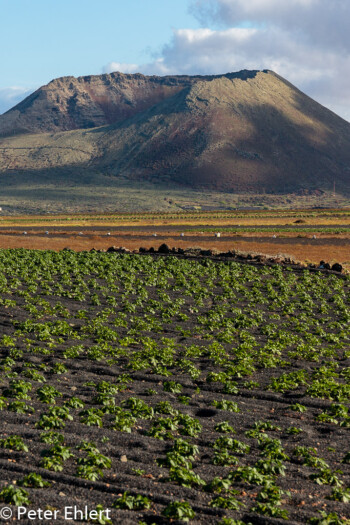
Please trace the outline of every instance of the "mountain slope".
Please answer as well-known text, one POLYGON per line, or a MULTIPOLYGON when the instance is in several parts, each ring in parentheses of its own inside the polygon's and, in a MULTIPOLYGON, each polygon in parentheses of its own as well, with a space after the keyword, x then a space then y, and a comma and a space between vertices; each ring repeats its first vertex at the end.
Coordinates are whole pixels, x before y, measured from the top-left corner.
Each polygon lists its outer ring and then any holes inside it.
POLYGON ((192 186, 205 186, 227 191, 233 190, 292 191, 297 187, 326 187, 336 177, 339 183, 348 184, 350 175, 350 124, 321 106, 272 72, 259 72, 252 78, 245 80, 222 77, 209 82, 200 81, 163 103, 132 119, 109 130, 101 139, 104 151, 103 165, 113 173, 154 179, 169 179, 192 186))
MULTIPOLYGON (((56 79, 39 89, 13 108, 0 117, 0 136, 27 133, 37 133, 54 132, 85 128, 91 128, 125 120, 131 116, 177 93, 201 79, 208 81, 218 77, 212 76, 146 76, 139 74, 125 74, 117 72, 98 76, 72 77, 64 77, 56 79)), ((229 74, 230 77, 244 77, 255 74, 250 71, 243 71, 229 74)))
MULTIPOLYGON (((0 171, 43 172, 66 173, 79 167, 91 173, 97 172, 111 175, 124 181, 176 184, 193 188, 233 192, 289 193, 303 189, 314 190, 330 190, 336 180, 338 191, 350 192, 350 124, 308 97, 282 78, 270 71, 254 71, 211 77, 184 77, 154 104, 155 98, 145 96, 151 92, 147 88, 143 97, 139 91, 132 113, 126 118, 122 118, 123 103, 114 124, 90 129, 7 137, 0 140, 0 171)), ((42 122, 48 127, 48 115, 42 114, 42 122)), ((161 77, 143 77, 144 86, 151 79, 161 77)), ((135 85, 139 85, 141 75, 135 75, 135 85)), ((168 86, 157 79, 157 85, 168 86)), ((127 82, 132 83, 132 74, 127 82)))

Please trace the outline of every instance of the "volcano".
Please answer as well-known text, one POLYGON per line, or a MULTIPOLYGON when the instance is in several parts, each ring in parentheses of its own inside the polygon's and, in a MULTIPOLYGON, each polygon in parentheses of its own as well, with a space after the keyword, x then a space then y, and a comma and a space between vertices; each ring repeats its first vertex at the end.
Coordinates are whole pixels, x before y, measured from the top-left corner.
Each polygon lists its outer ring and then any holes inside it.
POLYGON ((280 76, 270 70, 244 71, 213 76, 171 76, 161 77, 115 73, 108 75, 56 79, 38 90, 0 117, 0 172, 51 177, 59 175, 63 178, 78 169, 93 177, 97 173, 107 174, 114 178, 138 184, 173 184, 198 190, 212 190, 225 192, 288 193, 304 190, 328 191, 336 181, 338 191, 348 195, 350 188, 350 124, 306 95, 280 76))

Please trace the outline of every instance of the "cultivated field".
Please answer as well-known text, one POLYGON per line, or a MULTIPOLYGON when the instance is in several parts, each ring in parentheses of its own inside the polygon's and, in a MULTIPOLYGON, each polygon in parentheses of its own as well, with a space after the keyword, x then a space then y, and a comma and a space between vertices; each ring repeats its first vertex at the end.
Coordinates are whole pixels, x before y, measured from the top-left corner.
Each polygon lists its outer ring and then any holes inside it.
POLYGON ((222 252, 232 250, 249 253, 261 253, 274 256, 288 256, 299 261, 316 264, 323 260, 332 264, 338 262, 350 270, 350 208, 345 209, 293 210, 243 210, 214 212, 191 211, 172 213, 143 213, 25 216, 9 217, 3 216, 0 222, 0 248, 29 248, 59 250, 68 247, 75 250, 106 249, 111 246, 122 246, 131 250, 137 250, 141 247, 157 249, 164 242, 171 247, 186 248, 198 246, 204 249, 216 249, 222 252), (214 235, 220 232, 220 239, 214 235))
MULTIPOLYGON (((189 521, 196 525, 283 524, 345 525, 350 523, 350 445, 349 441, 350 359, 350 280, 348 276, 279 266, 256 266, 236 262, 174 256, 62 251, 16 250, 0 250, 0 320, 3 332, 0 349, 1 359, 0 502, 16 512, 15 505, 58 512, 56 523, 64 523, 63 508, 68 505, 97 511, 89 521, 102 524, 162 524, 189 521)), ((24 514, 21 523, 37 523, 24 514)))

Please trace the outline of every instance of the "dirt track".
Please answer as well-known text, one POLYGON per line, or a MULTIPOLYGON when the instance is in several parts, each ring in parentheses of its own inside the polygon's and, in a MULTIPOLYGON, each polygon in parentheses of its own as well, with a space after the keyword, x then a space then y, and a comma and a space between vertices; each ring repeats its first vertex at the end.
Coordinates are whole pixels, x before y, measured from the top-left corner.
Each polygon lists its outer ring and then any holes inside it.
POLYGON ((0 248, 17 248, 48 249, 57 251, 67 247, 79 251, 94 249, 106 249, 110 246, 122 246, 133 250, 142 247, 148 248, 153 247, 158 248, 160 244, 165 243, 172 247, 187 248, 193 246, 209 249, 216 248, 222 251, 235 249, 251 253, 261 253, 271 255, 288 255, 297 260, 318 263, 321 259, 330 262, 350 263, 350 235, 334 236, 318 236, 315 240, 311 236, 299 237, 290 235, 281 237, 273 238, 270 233, 260 235, 223 235, 219 238, 214 237, 214 234, 205 234, 193 235, 186 233, 184 237, 180 237, 180 233, 163 232, 156 236, 152 234, 140 231, 126 232, 111 232, 111 235, 107 235, 107 228, 103 232, 95 229, 81 227, 80 229, 76 228, 72 231, 57 228, 47 234, 42 228, 38 231, 31 228, 27 230, 27 234, 23 234, 24 229, 11 229, 0 231, 0 248))

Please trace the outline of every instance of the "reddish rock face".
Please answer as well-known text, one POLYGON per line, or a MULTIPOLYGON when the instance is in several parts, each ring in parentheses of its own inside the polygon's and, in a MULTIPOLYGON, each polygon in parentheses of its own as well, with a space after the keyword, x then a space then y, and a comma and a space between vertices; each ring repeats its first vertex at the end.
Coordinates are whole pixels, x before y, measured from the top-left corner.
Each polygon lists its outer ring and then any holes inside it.
POLYGON ((93 177, 96 172, 109 175, 137 185, 149 183, 227 192, 280 193, 304 192, 305 194, 330 191, 336 180, 337 192, 350 193, 350 124, 308 97, 288 82, 271 71, 242 71, 218 76, 183 76, 147 77, 140 74, 126 75, 119 73, 81 78, 67 77, 55 80, 37 91, 0 118, 0 172, 38 173, 45 177, 62 173, 65 178, 70 170, 83 169, 85 175, 93 177))
MULTIPOLYGON (((91 128, 120 122, 174 95, 183 89, 190 86, 199 81, 209 81, 219 77, 211 76, 145 76, 141 74, 125 74, 117 72, 98 76, 72 77, 64 77, 56 79, 39 89, 6 113, 0 117, 0 136, 24 133, 39 133, 91 128)), ((255 71, 244 71, 225 75, 229 78, 236 77, 247 78, 254 75, 255 71)))

